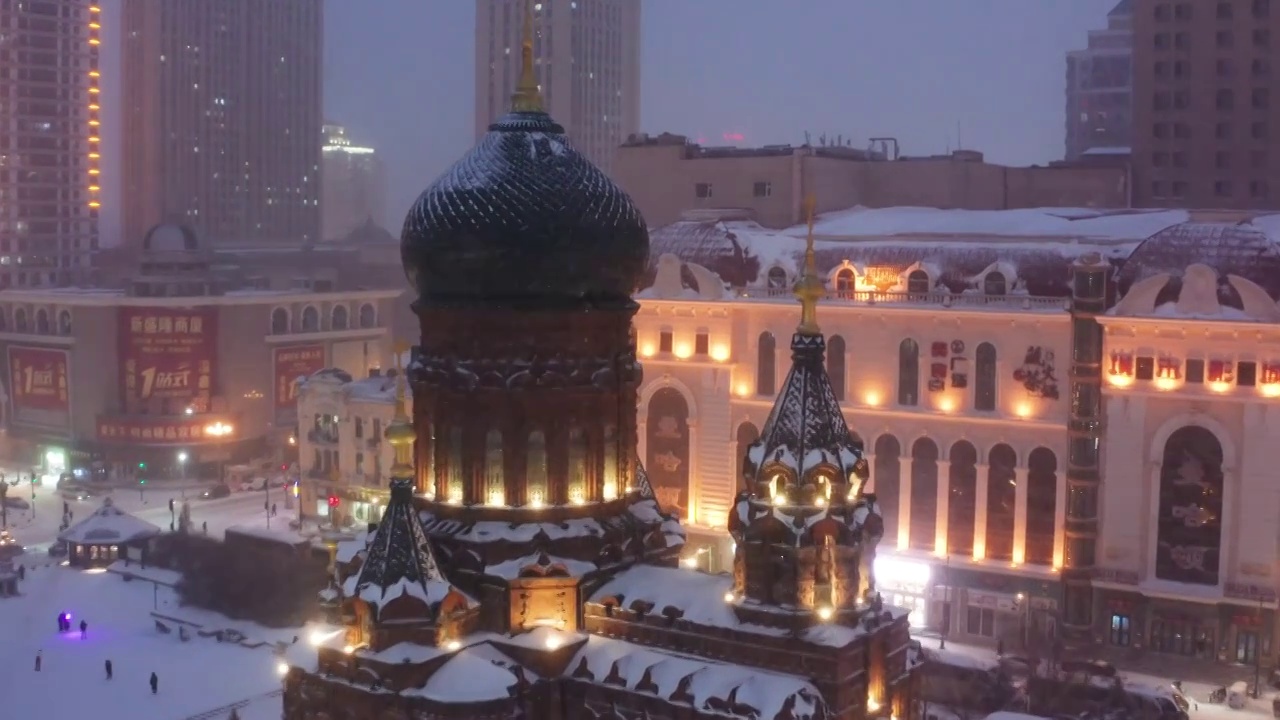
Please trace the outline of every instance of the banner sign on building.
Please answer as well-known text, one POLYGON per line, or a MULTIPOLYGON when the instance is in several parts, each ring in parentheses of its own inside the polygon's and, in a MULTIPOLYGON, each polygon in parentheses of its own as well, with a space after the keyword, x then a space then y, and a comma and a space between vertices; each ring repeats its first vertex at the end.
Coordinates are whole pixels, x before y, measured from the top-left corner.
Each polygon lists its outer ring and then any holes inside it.
POLYGON ((97 420, 97 437, 99 441, 110 443, 149 444, 185 444, 224 441, 235 438, 235 427, 231 422, 206 415, 197 417, 99 416, 97 420))
POLYGON ((9 346, 8 351, 8 361, 10 373, 10 391, 15 422, 26 425, 57 429, 70 428, 69 355, 67 350, 22 346, 9 346))
MULTIPOLYGON (((174 308, 126 307, 119 310, 119 347, 121 355, 122 390, 126 412, 132 414, 157 401, 169 401, 192 407, 195 412, 207 412, 213 388, 213 376, 217 350, 216 311, 212 308, 174 308)), ((171 406, 167 412, 177 412, 171 406)))
POLYGON ((273 352, 275 404, 278 411, 291 411, 296 408, 297 396, 297 380, 301 377, 305 377, 325 368, 325 348, 322 344, 311 345, 291 346, 275 348, 273 352))

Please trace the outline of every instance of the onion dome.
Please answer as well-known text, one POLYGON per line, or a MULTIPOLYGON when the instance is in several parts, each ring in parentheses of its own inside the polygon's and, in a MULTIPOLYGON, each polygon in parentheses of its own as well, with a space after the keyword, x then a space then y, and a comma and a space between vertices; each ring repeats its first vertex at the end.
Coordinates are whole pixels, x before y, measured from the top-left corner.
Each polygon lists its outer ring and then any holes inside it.
POLYGON ((629 302, 647 267, 649 239, 646 224, 632 200, 602 172, 570 145, 564 129, 543 110, 534 73, 531 11, 526 3, 522 53, 523 73, 509 113, 493 123, 481 141, 421 195, 407 215, 401 237, 402 262, 421 305, 495 304, 529 306, 629 302))

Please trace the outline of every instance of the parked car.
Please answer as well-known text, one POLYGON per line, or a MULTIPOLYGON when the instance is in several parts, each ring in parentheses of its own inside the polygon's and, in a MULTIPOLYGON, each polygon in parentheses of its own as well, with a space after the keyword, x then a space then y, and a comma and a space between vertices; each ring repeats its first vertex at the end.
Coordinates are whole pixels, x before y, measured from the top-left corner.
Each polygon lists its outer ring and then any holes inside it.
POLYGON ((263 477, 255 477, 242 481, 239 485, 239 489, 242 491, 261 491, 266 489, 267 485, 267 479, 263 477))
POLYGON ((30 502, 20 497, 6 496, 3 499, 3 503, 5 507, 12 509, 26 510, 30 509, 30 502))
POLYGON ((80 485, 68 485, 62 488, 60 495, 66 501, 73 502, 90 500, 97 494, 90 489, 80 485))
POLYGON ((219 484, 208 487, 202 494, 201 497, 205 499, 211 499, 224 498, 231 495, 231 491, 230 487, 224 484, 219 484))
POLYGON ((63 557, 67 555, 68 551, 68 545, 66 541, 60 539, 53 542, 49 547, 47 552, 50 557, 63 557))

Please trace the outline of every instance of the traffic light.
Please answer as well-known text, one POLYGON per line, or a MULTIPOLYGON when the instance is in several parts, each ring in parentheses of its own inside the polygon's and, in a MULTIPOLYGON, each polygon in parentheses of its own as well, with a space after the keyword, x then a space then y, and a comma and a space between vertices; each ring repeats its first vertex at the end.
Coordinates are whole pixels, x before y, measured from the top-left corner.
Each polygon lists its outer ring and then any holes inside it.
POLYGON ((335 495, 330 495, 328 498, 328 504, 330 508, 336 508, 339 504, 339 498, 335 495))
POLYGON ((144 478, 140 478, 139 480, 139 484, 141 485, 145 485, 146 484, 146 480, 144 478))
POLYGON ((141 470, 145 470, 146 468, 146 463, 144 462, 139 462, 138 465, 138 469, 141 470))

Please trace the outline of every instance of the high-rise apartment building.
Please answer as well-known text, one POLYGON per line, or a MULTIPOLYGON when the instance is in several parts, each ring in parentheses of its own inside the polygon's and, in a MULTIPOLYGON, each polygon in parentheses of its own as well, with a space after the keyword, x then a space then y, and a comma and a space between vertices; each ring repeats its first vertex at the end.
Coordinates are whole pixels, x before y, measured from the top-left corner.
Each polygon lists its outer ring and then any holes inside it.
POLYGON ((373 148, 353 144, 342 126, 327 124, 323 127, 322 206, 322 239, 327 241, 340 239, 370 220, 380 224, 384 220, 386 183, 385 170, 381 158, 373 148))
POLYGON ((1121 0, 1107 16, 1107 29, 1089 31, 1087 48, 1070 51, 1067 55, 1066 110, 1066 160, 1075 162, 1089 149, 1117 149, 1130 147, 1133 127, 1132 116, 1132 0, 1121 0))
POLYGON ((1135 201, 1137 205, 1240 209, 1275 209, 1280 207, 1280 151, 1274 147, 1280 136, 1280 89, 1275 88, 1280 66, 1280 0, 1134 0, 1134 123, 1133 162, 1135 201))
POLYGON ((482 136, 491 122, 509 109, 510 98, 519 77, 522 22, 528 1, 535 33, 535 69, 547 111, 565 126, 572 143, 596 165, 609 172, 616 148, 639 129, 640 79, 640 0, 480 0, 476 0, 476 136, 482 136))
POLYGON ((88 273, 91 255, 97 249, 100 167, 99 51, 101 40, 101 10, 92 0, 29 0, 0 3, 0 53, 5 71, 0 86, 0 205, 0 287, 53 285, 73 282, 88 273))
POLYGON ((297 243, 320 240, 321 134, 323 0, 125 0, 123 8, 123 122, 124 242, 139 243, 149 227, 163 221, 186 224, 212 244, 297 243))

